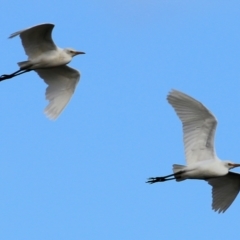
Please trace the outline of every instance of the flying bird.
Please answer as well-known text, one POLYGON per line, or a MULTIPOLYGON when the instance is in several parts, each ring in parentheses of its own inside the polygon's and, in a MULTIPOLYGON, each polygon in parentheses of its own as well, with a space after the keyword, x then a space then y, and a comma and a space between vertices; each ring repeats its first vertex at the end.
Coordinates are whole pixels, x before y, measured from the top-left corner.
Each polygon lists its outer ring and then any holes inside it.
POLYGON ((45 23, 28 28, 11 34, 9 38, 12 38, 19 35, 21 39, 25 52, 28 57, 28 61, 23 61, 18 63, 20 69, 12 74, 6 75, 7 74, 1 76, 0 81, 17 76, 26 72, 33 70, 43 79, 48 86, 46 90, 46 98, 49 102, 48 106, 44 109, 45 114, 51 119, 56 119, 60 114, 68 103, 71 98, 80 79, 80 72, 66 65, 71 61, 73 57, 80 54, 84 54, 84 52, 78 51, 71 48, 66 48, 64 49, 57 47, 52 39, 52 31, 55 25, 50 23, 45 23))
POLYGON ((158 182, 162 182, 170 180, 182 181, 188 179, 193 179, 206 180, 212 187, 212 209, 218 213, 225 212, 232 203, 238 194, 240 189, 240 174, 230 172, 229 170, 240 166, 240 164, 234 163, 230 161, 221 161, 217 156, 214 147, 214 139, 217 122, 215 117, 203 104, 191 97, 177 90, 172 90, 167 97, 168 102, 172 105, 176 113, 182 122, 184 138, 185 154, 187 165, 185 166, 177 164, 173 164, 173 174, 161 177, 157 177, 149 178, 147 182, 151 184, 158 182))

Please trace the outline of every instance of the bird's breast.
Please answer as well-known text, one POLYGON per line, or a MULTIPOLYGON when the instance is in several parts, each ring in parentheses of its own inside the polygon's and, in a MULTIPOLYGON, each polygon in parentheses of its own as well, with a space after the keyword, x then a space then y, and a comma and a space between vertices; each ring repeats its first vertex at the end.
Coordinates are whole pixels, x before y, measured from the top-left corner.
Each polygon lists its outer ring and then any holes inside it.
POLYGON ((33 64, 32 69, 43 68, 47 68, 60 66, 68 64, 71 60, 71 58, 70 57, 60 53, 56 51, 49 51, 43 54, 34 59, 30 59, 31 63, 33 64))
POLYGON ((214 177, 218 177, 226 175, 228 173, 228 169, 223 166, 220 162, 213 160, 208 160, 210 161, 205 161, 197 162, 196 164, 188 165, 185 173, 184 174, 186 178, 195 179, 205 179, 214 177))

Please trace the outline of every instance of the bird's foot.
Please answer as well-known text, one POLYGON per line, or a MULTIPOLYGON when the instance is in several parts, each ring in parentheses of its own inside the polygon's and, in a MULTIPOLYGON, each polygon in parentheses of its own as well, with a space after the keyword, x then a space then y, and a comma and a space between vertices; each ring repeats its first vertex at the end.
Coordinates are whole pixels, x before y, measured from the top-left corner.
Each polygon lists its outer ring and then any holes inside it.
POLYGON ((163 182, 167 180, 165 177, 152 177, 147 179, 149 180, 145 183, 147 183, 152 184, 158 182, 163 182))
POLYGON ((11 74, 4 74, 0 76, 0 81, 11 78, 14 76, 11 74))
POLYGON ((0 76, 0 81, 12 78, 27 72, 32 71, 32 69, 19 69, 19 70, 11 74, 4 74, 0 76))

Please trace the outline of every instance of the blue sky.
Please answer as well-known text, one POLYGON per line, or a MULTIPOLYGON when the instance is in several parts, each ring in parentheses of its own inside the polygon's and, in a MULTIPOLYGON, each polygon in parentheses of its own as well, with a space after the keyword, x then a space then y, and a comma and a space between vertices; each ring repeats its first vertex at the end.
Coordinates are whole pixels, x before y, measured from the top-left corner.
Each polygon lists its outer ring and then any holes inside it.
POLYGON ((115 239, 119 240, 172 239, 235 239, 239 238, 238 221, 240 206, 240 195, 225 214, 217 214, 211 210, 211 188, 203 181, 186 181, 178 183, 173 181, 151 185, 145 184, 146 178, 170 174, 174 163, 185 164, 183 147, 181 123, 166 99, 168 92, 173 88, 188 94, 205 104, 215 115, 219 122, 216 137, 216 150, 220 158, 240 162, 239 144, 240 132, 240 1, 164 1, 160 0, 70 1, 30 1, 18 2, 10 0, 1 4, 1 74, 7 74, 17 70, 17 62, 27 60, 19 38, 6 39, 11 33, 40 23, 48 22, 56 24, 52 36, 59 47, 71 47, 87 53, 74 58, 69 65, 81 71, 81 80, 71 101, 57 121, 49 121, 42 112, 47 103, 44 96, 46 85, 34 71, 0 83, 1 129, 0 147, 1 151, 0 170, 0 239, 16 240, 115 239))

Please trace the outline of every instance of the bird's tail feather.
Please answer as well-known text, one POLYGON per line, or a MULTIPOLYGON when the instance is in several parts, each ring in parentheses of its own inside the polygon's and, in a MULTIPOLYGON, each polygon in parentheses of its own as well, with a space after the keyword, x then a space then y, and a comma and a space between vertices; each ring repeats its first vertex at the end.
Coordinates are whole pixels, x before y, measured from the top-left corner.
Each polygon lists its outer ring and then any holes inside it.
POLYGON ((27 69, 31 67, 32 65, 30 61, 21 61, 23 62, 18 62, 18 64, 21 70, 22 69, 23 71, 23 69, 27 69))
MULTIPOLYGON (((177 164, 174 164, 173 166, 173 170, 174 174, 176 174, 180 172, 184 171, 184 170, 186 166, 177 164)), ((184 178, 182 178, 181 174, 174 176, 176 177, 176 181, 182 181, 186 179, 184 178)))

